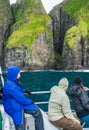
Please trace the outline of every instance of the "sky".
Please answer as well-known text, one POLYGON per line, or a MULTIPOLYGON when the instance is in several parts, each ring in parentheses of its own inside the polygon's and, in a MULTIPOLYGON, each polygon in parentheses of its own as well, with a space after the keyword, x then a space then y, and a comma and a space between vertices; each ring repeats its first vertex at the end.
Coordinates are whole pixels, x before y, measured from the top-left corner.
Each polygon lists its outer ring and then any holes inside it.
MULTIPOLYGON (((50 10, 56 5, 62 2, 64 0, 41 0, 47 13, 49 13, 50 10)), ((16 2, 16 0, 10 0, 10 2, 11 4, 16 2)))

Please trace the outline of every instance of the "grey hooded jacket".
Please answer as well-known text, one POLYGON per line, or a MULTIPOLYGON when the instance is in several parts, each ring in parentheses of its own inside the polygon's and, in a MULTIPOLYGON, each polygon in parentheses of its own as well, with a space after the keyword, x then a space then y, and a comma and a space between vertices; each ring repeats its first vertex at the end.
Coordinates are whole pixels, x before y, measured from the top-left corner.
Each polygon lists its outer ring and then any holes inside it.
POLYGON ((53 121, 61 119, 63 117, 67 117, 65 118, 70 119, 75 122, 80 123, 79 120, 76 119, 73 115, 70 108, 70 104, 68 96, 66 94, 66 90, 68 86, 68 80, 65 78, 64 78, 60 80, 58 86, 56 86, 52 87, 51 91, 51 95, 49 101, 48 112, 49 120, 53 121))
POLYGON ((75 85, 69 88, 68 91, 70 93, 74 107, 74 109, 75 109, 77 114, 79 118, 83 117, 87 115, 89 115, 89 98, 87 92, 83 90, 83 89, 80 85, 76 85, 75 83, 75 85))

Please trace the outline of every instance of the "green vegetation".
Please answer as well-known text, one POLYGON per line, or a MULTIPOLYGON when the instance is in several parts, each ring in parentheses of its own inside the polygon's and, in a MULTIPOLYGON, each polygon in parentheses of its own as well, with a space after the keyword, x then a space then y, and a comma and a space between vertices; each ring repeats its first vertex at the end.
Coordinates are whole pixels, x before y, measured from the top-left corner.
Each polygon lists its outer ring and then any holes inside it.
POLYGON ((66 34, 66 38, 64 38, 68 41, 67 42, 70 46, 71 47, 73 48, 76 42, 78 35, 82 35, 84 39, 85 38, 89 38, 89 1, 87 0, 70 0, 63 8, 71 17, 72 18, 75 20, 76 25, 72 26, 67 32, 66 34))
POLYGON ((55 51, 55 58, 58 63, 62 63, 62 57, 59 53, 55 51))
POLYGON ((14 30, 11 35, 7 41, 7 46, 8 48, 17 47, 23 45, 27 47, 27 48, 31 50, 33 49, 32 46, 35 40, 40 33, 44 31, 45 32, 49 35, 53 36, 52 35, 51 29, 50 31, 47 26, 47 21, 48 23, 51 19, 50 18, 43 9, 43 7, 39 0, 23 0, 22 2, 16 5, 13 5, 12 8, 13 16, 15 20, 15 22, 13 26, 14 30))
POLYGON ((44 31, 48 33, 49 33, 49 32, 46 27, 45 22, 47 21, 47 17, 45 16, 36 15, 34 19, 34 16, 28 23, 24 24, 16 30, 14 31, 13 32, 11 36, 9 37, 7 47, 11 48, 9 47, 14 47, 24 45, 28 47, 30 49, 32 49, 32 45, 35 39, 38 35, 39 33, 40 35, 40 32, 44 31))
POLYGON ((0 16, 0 20, 3 18, 1 14, 0 16))
POLYGON ((87 6, 88 3, 89 5, 89 0, 69 0, 65 6, 62 8, 67 11, 66 12, 72 16, 75 16, 77 12, 80 12, 78 11, 87 6))

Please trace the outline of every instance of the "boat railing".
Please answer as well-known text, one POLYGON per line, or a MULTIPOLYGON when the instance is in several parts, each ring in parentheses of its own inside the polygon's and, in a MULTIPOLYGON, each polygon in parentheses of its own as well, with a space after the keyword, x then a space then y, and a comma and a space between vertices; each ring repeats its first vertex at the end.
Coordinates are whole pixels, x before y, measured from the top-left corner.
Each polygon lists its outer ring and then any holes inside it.
POLYGON ((34 92, 30 92, 33 94, 44 94, 51 93, 51 91, 38 91, 34 92))
MULTIPOLYGON (((50 94, 52 92, 50 91, 37 91, 36 92, 32 92, 30 93, 35 95, 38 94, 50 94)), ((42 101, 40 102, 36 102, 34 103, 38 105, 41 104, 48 104, 50 102, 46 101, 43 102, 44 101, 42 101)))

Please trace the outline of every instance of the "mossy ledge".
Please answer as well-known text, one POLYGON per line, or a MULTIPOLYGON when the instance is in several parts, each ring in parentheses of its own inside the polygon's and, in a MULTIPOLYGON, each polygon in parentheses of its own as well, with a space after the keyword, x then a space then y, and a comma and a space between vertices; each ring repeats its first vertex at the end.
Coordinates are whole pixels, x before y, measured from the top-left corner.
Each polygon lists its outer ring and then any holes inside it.
POLYGON ((88 21, 89 17, 89 1, 87 0, 81 0, 83 1, 79 0, 77 1, 75 0, 70 0, 66 3, 67 4, 63 6, 63 8, 71 17, 71 18, 75 20, 75 25, 73 26, 66 32, 65 41, 67 41, 68 45, 73 49, 75 44, 76 44, 76 40, 78 35, 82 35, 84 39, 85 38, 89 38, 89 19, 88 21))
POLYGON ((32 50, 33 48, 32 46, 35 40, 39 35, 41 32, 45 32, 47 35, 52 37, 52 30, 48 27, 47 26, 47 22, 48 24, 51 20, 51 19, 46 13, 40 0, 22 0, 20 1, 18 0, 16 4, 12 5, 12 11, 14 19, 14 24, 12 26, 12 32, 10 36, 7 40, 6 47, 8 48, 12 48, 22 46, 24 45, 25 46, 29 49, 32 50))

